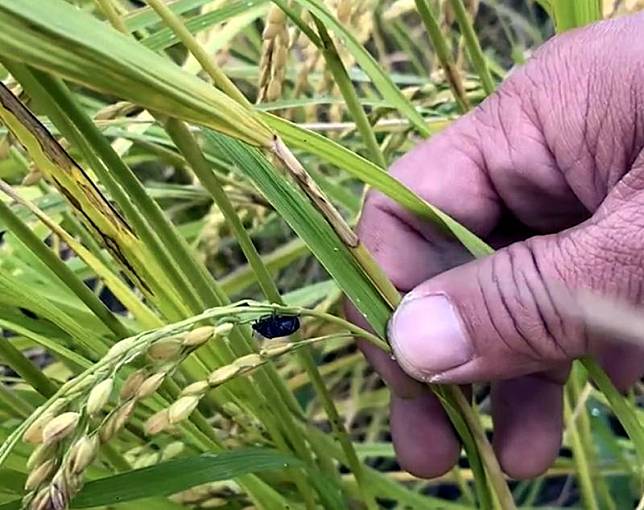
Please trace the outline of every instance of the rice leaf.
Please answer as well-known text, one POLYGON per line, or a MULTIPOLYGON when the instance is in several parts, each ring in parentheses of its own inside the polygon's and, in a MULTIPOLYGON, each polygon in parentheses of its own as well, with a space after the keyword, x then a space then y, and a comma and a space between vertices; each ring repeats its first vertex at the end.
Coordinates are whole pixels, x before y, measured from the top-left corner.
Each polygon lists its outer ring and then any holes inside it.
MULTIPOLYGON (((195 16, 186 20, 185 25, 188 30, 194 34, 207 29, 212 26, 226 21, 236 16, 245 12, 252 7, 259 6, 268 3, 268 0, 240 0, 238 1, 230 2, 219 9, 195 16)), ((141 40, 142 44, 155 51, 163 50, 179 42, 178 36, 168 27, 164 27, 153 34, 141 40)))
POLYGON ((562 32, 577 27, 602 19, 602 4, 601 0, 577 0, 573 1, 567 0, 551 0, 550 3, 551 12, 554 19, 557 32, 562 32))
POLYGON ((54 233, 64 240, 68 247, 74 251, 103 281, 117 298, 140 323, 144 329, 150 329, 161 326, 160 320, 130 289, 127 285, 96 256, 79 242, 59 225, 28 201, 22 200, 16 195, 12 194, 16 200, 27 208, 54 233))
POLYGON ((307 245, 315 256, 333 277, 343 291, 361 310, 378 335, 386 338, 386 326, 390 313, 389 307, 375 290, 346 246, 340 239, 327 221, 299 190, 279 173, 258 150, 231 138, 211 131, 205 131, 206 144, 217 154, 221 154, 235 164, 241 172, 252 180, 268 199, 280 215, 307 245))
POLYGON ((395 179, 381 168, 368 160, 333 141, 317 133, 302 128, 291 122, 269 114, 264 114, 267 123, 273 127, 290 147, 297 148, 320 157, 383 193, 411 212, 429 220, 453 234, 475 257, 484 256, 492 253, 492 249, 483 241, 446 214, 422 199, 414 192, 395 179))
POLYGON ((29 291, 22 283, 20 279, 5 272, 0 272, 0 304, 19 306, 42 318, 47 319, 71 336, 82 350, 92 358, 97 354, 104 354, 107 350, 107 341, 100 333, 88 327, 80 322, 77 317, 72 317, 45 297, 29 291))
MULTIPOLYGON (((253 448, 237 449, 216 454, 206 454, 178 459, 88 482, 78 495, 72 501, 71 508, 88 508, 118 504, 153 497, 168 496, 204 484, 224 480, 229 480, 246 474, 301 466, 301 462, 293 457, 271 449, 253 448)), ((19 510, 20 500, 0 505, 0 510, 19 510)))
POLYGON ((293 457, 274 450, 255 448, 248 448, 221 452, 217 454, 205 454, 195 457, 183 458, 89 482, 72 503, 72 508, 87 508, 118 503, 156 496, 167 496, 205 483, 236 478, 241 475, 271 470, 279 470, 290 467, 299 467, 302 463, 293 457))
MULTIPOLYGON (((136 10, 123 17, 124 24, 131 33, 132 32, 145 29, 162 22, 154 10, 147 6, 136 10)), ((212 0, 176 0, 168 3, 168 6, 175 14, 180 15, 186 12, 204 5, 212 0)))
POLYGON ((81 84, 93 89, 123 98, 157 112, 200 124, 242 139, 254 145, 270 146, 273 136, 269 128, 251 112, 205 82, 185 72, 168 60, 82 11, 61 0, 49 0, 45 3, 38 0, 0 0, 0 55, 4 58, 21 62, 81 84))
POLYGON ((145 246, 121 214, 104 195, 88 173, 70 157, 62 147, 24 106, 6 87, 0 85, 0 119, 29 152, 41 171, 47 175, 77 213, 87 227, 105 246, 131 281, 154 302, 160 303, 161 299, 157 295, 157 289, 164 286, 151 287, 149 283, 159 280, 160 271, 153 277, 145 246))

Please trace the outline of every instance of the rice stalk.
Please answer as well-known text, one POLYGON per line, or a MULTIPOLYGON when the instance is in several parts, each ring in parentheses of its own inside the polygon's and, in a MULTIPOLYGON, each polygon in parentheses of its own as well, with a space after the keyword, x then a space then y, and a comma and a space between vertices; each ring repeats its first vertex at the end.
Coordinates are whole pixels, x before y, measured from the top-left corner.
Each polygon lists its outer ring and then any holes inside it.
POLYGON ((473 21, 472 12, 475 12, 476 2, 471 2, 469 12, 462 0, 448 0, 450 6, 453 10, 455 18, 461 31, 471 64, 479 76, 483 88, 486 94, 490 94, 495 90, 495 85, 479 42, 473 27, 473 21))
POLYGON ((436 16, 427 0, 416 0, 415 3, 429 36, 437 58, 444 72, 453 94, 461 112, 466 112, 469 108, 469 102, 466 96, 464 87, 459 69, 452 56, 448 43, 442 31, 436 16))
POLYGON ((243 106, 247 106, 249 104, 246 98, 226 75, 221 70, 215 63, 210 55, 207 54, 177 16, 160 0, 146 0, 149 5, 156 11, 169 27, 173 30, 195 58, 212 79, 216 87, 220 88, 223 92, 243 106))
POLYGON ((593 510, 598 510, 599 508, 594 489, 593 483, 588 470, 587 453, 584 447, 575 423, 571 418, 572 416, 571 404, 568 395, 564 395, 564 418, 568 426, 567 433, 571 443, 581 488, 582 498, 584 503, 584 507, 593 510))
POLYGON ((208 391, 215 389, 233 379, 250 373, 265 364, 275 360, 282 356, 293 353, 307 346, 320 342, 351 338, 344 334, 336 334, 301 340, 296 343, 288 342, 274 342, 263 348, 257 354, 250 354, 236 359, 231 363, 218 368, 209 375, 207 379, 195 382, 183 389, 178 400, 169 407, 152 416, 146 425, 146 430, 152 435, 162 432, 188 418, 208 391))
POLYGON ((53 401, 25 431, 23 438, 33 443, 42 444, 45 448, 55 444, 70 443, 70 449, 58 448, 58 456, 45 459, 39 454, 40 465, 33 468, 25 488, 27 492, 23 503, 30 508, 47 508, 47 504, 61 510, 67 508, 72 498, 82 487, 83 473, 97 455, 98 445, 107 443, 123 429, 132 416, 139 401, 153 395, 160 387, 167 375, 174 371, 191 352, 206 341, 216 338, 221 332, 229 332, 231 328, 225 327, 219 330, 212 328, 208 336, 203 335, 203 329, 198 333, 202 343, 194 342, 195 332, 189 331, 181 338, 193 340, 185 342, 174 336, 160 336, 149 341, 137 342, 141 335, 123 340, 112 347, 103 360, 85 373, 70 381, 60 389, 70 388, 68 392, 59 392, 53 401), (112 397, 115 377, 123 367, 146 354, 152 363, 149 369, 154 374, 144 379, 134 392, 133 381, 138 382, 138 376, 130 376, 119 394, 119 400, 115 407, 104 416, 103 412, 112 397), (76 410, 59 413, 65 408, 76 410))
POLYGON ((105 16, 117 29, 123 33, 129 33, 122 18, 117 11, 115 6, 111 0, 95 0, 99 8, 105 16))
MULTIPOLYGON (((345 68, 339 53, 324 25, 315 18, 314 21, 317 27, 323 47, 322 52, 330 72, 334 79, 336 88, 340 90, 348 109, 354 118, 359 131, 373 161, 383 168, 386 168, 386 162, 377 142, 375 135, 368 118, 365 112, 360 104, 358 96, 345 68)), ((333 111, 331 111, 330 116, 333 120, 333 111)))
MULTIPOLYGON (((76 444, 98 437, 101 444, 106 444, 128 423, 139 401, 151 397, 166 377, 174 371, 193 351, 209 341, 225 341, 235 325, 249 321, 271 311, 319 317, 345 326, 351 332, 383 347, 382 341, 363 330, 332 316, 305 309, 243 302, 236 305, 208 310, 200 315, 182 322, 127 338, 115 344, 99 362, 61 387, 51 399, 21 424, 0 448, 0 464, 20 436, 27 442, 44 446, 31 462, 33 475, 29 481, 24 502, 32 508, 47 508, 45 501, 54 508, 65 509, 73 496, 82 486, 82 472, 71 473, 72 466, 92 463, 77 459, 77 451, 80 447, 68 449, 61 447, 52 452, 51 445, 76 444), (120 393, 118 404, 102 418, 100 414, 112 396, 115 379, 125 367, 146 357, 149 361, 149 374, 134 393, 132 384, 140 380, 139 375, 129 377, 120 393), (209 319, 217 319, 217 326, 195 326, 209 319)), ((218 386, 236 376, 253 371, 274 358, 294 351, 310 343, 330 339, 324 337, 300 343, 274 344, 254 354, 248 354, 213 372, 207 379, 209 387, 218 386)), ((204 392, 194 395, 182 395, 165 411, 160 411, 149 419, 146 430, 157 433, 186 419, 196 407, 204 392)), ((92 459, 97 454, 92 450, 92 459)))

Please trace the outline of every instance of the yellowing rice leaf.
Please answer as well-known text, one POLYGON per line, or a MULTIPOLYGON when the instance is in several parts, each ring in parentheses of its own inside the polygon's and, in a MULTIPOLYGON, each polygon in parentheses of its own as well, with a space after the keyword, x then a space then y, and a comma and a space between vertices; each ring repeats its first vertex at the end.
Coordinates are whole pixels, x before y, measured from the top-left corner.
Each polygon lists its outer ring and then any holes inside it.
POLYGON ((86 13, 61 0, 0 0, 0 55, 2 59, 16 60, 50 72, 93 89, 118 96, 155 111, 209 127, 257 146, 269 146, 273 137, 271 130, 251 111, 243 107, 207 83, 183 71, 176 65, 86 13))

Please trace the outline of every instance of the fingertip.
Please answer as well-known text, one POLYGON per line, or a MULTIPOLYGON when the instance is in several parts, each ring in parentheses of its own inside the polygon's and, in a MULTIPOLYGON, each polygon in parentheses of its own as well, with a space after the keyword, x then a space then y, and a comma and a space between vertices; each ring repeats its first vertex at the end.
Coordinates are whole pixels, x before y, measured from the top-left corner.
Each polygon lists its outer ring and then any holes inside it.
POLYGON ((610 378, 617 389, 621 392, 626 392, 639 380, 644 376, 644 347, 627 343, 607 342, 599 348, 598 357, 602 367, 610 378))
POLYGON ((390 424, 394 447, 398 461, 402 469, 420 478, 435 478, 446 473, 457 464, 460 453, 460 444, 453 431, 448 419, 437 398, 432 394, 428 394, 412 399, 402 399, 392 395, 390 424))
POLYGON ((495 383, 492 389, 492 410, 494 425, 493 446, 503 470, 510 477, 521 480, 537 477, 548 469, 556 459, 561 446, 563 419, 563 390, 561 385, 537 376, 533 375, 495 383))
POLYGON ((511 478, 517 480, 526 480, 533 479, 545 473, 555 460, 560 448, 560 441, 548 441, 548 444, 535 438, 539 442, 540 447, 538 452, 531 452, 529 446, 522 444, 517 444, 512 447, 504 448, 497 452, 499 462, 504 472, 511 478))
POLYGON ((441 292, 424 292, 418 288, 407 294, 395 312, 389 324, 389 337, 395 353, 402 368, 415 379, 430 380, 466 363, 474 357, 473 344, 464 326, 460 315, 447 295, 441 292))
POLYGON ((365 341, 359 341, 358 344, 361 351, 365 357, 395 395, 400 398, 405 399, 411 399, 431 392, 427 386, 405 374, 397 363, 385 352, 365 341))

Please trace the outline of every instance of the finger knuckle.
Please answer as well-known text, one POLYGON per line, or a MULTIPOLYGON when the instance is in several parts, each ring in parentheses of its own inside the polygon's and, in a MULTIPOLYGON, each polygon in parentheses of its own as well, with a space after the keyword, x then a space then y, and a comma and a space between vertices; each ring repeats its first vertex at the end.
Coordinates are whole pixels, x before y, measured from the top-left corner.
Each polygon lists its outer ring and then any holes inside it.
POLYGON ((582 287, 635 304, 644 303, 644 204, 638 200, 625 203, 614 211, 590 222, 582 228, 572 231, 562 244, 576 263, 570 266, 572 274, 570 280, 575 286, 582 287))
POLYGON ((572 358, 584 351, 584 339, 579 330, 560 310, 552 289, 553 281, 557 281, 558 277, 547 262, 552 256, 548 247, 543 246, 543 238, 539 243, 529 242, 516 243, 500 251, 493 257, 492 278, 493 285, 491 293, 486 300, 488 310, 497 331, 509 348, 526 356, 541 361, 558 362, 572 358))

